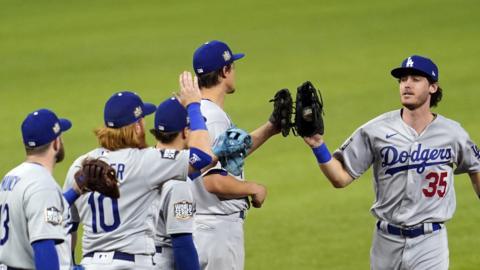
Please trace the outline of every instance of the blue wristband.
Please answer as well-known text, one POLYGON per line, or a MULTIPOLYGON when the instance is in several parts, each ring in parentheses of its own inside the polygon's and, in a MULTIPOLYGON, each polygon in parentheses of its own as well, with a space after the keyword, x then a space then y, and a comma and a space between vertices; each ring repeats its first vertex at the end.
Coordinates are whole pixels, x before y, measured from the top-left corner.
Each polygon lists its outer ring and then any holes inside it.
POLYGON ((64 198, 66 199, 70 206, 78 199, 80 195, 72 188, 71 188, 64 193, 63 194, 64 198))
POLYGON ((319 164, 323 164, 326 163, 332 159, 331 155, 325 143, 317 147, 313 148, 312 149, 312 150, 319 164))
POLYGON ((206 126, 205 121, 201 112, 200 107, 200 103, 196 102, 192 103, 191 103, 187 106, 187 110, 190 123, 190 130, 194 131, 197 130, 207 130, 206 126))

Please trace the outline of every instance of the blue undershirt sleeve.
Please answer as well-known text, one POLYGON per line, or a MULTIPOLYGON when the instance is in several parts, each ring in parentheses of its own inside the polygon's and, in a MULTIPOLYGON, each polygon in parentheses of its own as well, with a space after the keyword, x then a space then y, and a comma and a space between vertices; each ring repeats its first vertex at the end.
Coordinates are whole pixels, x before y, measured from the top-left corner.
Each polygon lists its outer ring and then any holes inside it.
POLYGON ((198 256, 195 246, 193 242, 192 234, 186 233, 182 234, 172 234, 172 242, 173 250, 175 265, 175 270, 199 270, 200 268, 198 256))
POLYGON ((57 252, 55 248, 55 241, 51 239, 42 240, 36 241, 31 244, 34 251, 35 269, 38 270, 59 270, 59 260, 57 252))

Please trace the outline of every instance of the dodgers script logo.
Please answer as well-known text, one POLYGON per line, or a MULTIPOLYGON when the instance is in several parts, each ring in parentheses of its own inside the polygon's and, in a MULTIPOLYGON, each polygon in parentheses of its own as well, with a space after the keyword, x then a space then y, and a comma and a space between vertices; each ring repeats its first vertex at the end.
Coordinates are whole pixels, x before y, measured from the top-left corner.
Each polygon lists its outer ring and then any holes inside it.
POLYGON ((420 143, 417 148, 410 153, 407 151, 399 151, 395 146, 387 146, 381 149, 382 167, 390 167, 386 170, 385 174, 393 175, 399 172, 412 169, 416 169, 417 173, 423 173, 426 167, 443 164, 447 164, 451 162, 452 152, 451 148, 430 149, 428 148, 423 149, 420 143), (407 162, 411 164, 403 165, 407 162), (398 164, 400 166, 394 166, 398 164))
POLYGON ((476 158, 480 160, 480 149, 475 145, 474 145, 470 148, 472 148, 473 153, 476 158))

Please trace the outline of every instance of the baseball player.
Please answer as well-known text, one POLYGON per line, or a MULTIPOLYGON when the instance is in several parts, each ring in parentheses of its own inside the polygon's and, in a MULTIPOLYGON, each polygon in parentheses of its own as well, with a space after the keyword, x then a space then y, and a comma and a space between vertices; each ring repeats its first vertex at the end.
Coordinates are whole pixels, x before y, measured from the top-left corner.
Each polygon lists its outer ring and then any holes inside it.
POLYGON ((52 173, 56 163, 61 162, 65 156, 61 134, 69 129, 72 124, 68 119, 60 119, 51 111, 47 109, 41 109, 29 114, 23 122, 21 128, 27 157, 26 161, 12 170, 2 179, 0 187, 0 269, 37 269, 42 270, 69 269, 71 259, 67 234, 68 203, 64 199, 60 188, 53 178, 52 173))
MULTIPOLYGON (((156 250, 155 261, 157 269, 171 270, 176 269, 199 269, 198 255, 194 245, 192 237, 193 229, 193 221, 195 210, 195 202, 189 184, 182 180, 173 179, 164 183, 161 189, 158 202, 159 214, 159 219, 157 223, 155 242, 156 250), (188 245, 181 246, 175 245, 178 238, 188 238, 188 245)), ((157 140, 156 149, 174 149, 178 151, 184 151, 187 147, 189 133, 187 119, 187 112, 183 106, 174 98, 169 98, 160 104, 157 109, 155 115, 154 128, 150 130, 157 140)))
MULTIPOLYGON (((202 176, 202 181, 198 180, 191 182, 193 195, 196 201, 197 210, 195 221, 194 241, 199 253, 200 264, 202 269, 244 269, 244 248, 243 225, 250 198, 254 207, 261 207, 266 197, 266 188, 262 185, 252 182, 243 180, 243 172, 237 177, 228 174, 219 163, 215 167, 209 170, 202 176)), ((235 92, 235 68, 234 61, 239 60, 245 54, 233 54, 228 45, 220 41, 210 41, 200 46, 195 52, 193 58, 193 68, 198 77, 200 89, 202 93, 201 110, 206 119, 206 124, 212 141, 229 128, 234 125, 223 109, 225 96, 235 92)), ((272 123, 268 122, 251 133, 253 144, 250 153, 254 151, 269 138, 279 132, 272 123)))
MULTIPOLYGON (((116 93, 107 101, 104 111, 105 126, 95 131, 100 147, 77 159, 69 170, 66 181, 66 187, 70 187, 73 182, 74 174, 84 157, 100 157, 115 168, 119 183, 120 199, 111 199, 92 191, 81 196, 72 207, 72 218, 82 222, 84 231, 83 238, 83 256, 82 265, 88 270, 150 269, 154 269, 153 255, 155 254, 154 231, 158 210, 154 203, 158 194, 157 189, 168 180, 173 179, 185 180, 188 173, 199 170, 211 162, 211 153, 208 136, 203 117, 200 112, 200 92, 190 73, 185 72, 180 75, 180 98, 187 109, 190 122, 190 130, 189 151, 178 151, 174 149, 158 149, 146 147, 144 128, 145 124, 144 117, 155 111, 155 105, 143 102, 137 94, 127 91, 116 93)), ((179 237, 178 246, 188 245, 188 239, 179 237)))
POLYGON ((377 220, 371 251, 371 269, 449 269, 449 256, 446 223, 452 216, 456 208, 453 174, 469 173, 476 192, 480 195, 480 155, 477 147, 460 124, 443 116, 431 112, 431 108, 437 105, 443 95, 438 83, 439 75, 437 66, 429 59, 421 56, 413 55, 402 62, 401 66, 392 70, 391 74, 399 81, 401 109, 385 113, 361 126, 331 157, 322 137, 318 135, 304 138, 305 142, 312 147, 321 170, 335 187, 343 188, 359 177, 372 165, 376 198, 371 210, 377 220))

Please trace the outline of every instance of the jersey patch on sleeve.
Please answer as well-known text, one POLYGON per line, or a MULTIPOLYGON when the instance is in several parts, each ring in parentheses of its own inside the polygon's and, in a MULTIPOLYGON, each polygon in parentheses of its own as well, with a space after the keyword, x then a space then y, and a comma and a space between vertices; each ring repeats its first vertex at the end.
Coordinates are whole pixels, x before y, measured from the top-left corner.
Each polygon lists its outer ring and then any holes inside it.
POLYGON ((480 160, 480 148, 479 150, 478 146, 474 145, 472 147, 473 153, 476 158, 480 160))
POLYGON ((187 220, 193 217, 193 215, 195 211, 193 203, 188 201, 182 201, 174 204, 174 215, 176 219, 183 220, 187 220))
POLYGON ((177 156, 179 153, 179 151, 174 149, 161 149, 160 151, 162 158, 167 159, 175 160, 177 156))
POLYGON ((63 220, 63 216, 60 210, 59 210, 55 207, 50 207, 45 209, 45 221, 54 225, 59 225, 61 224, 63 220))

